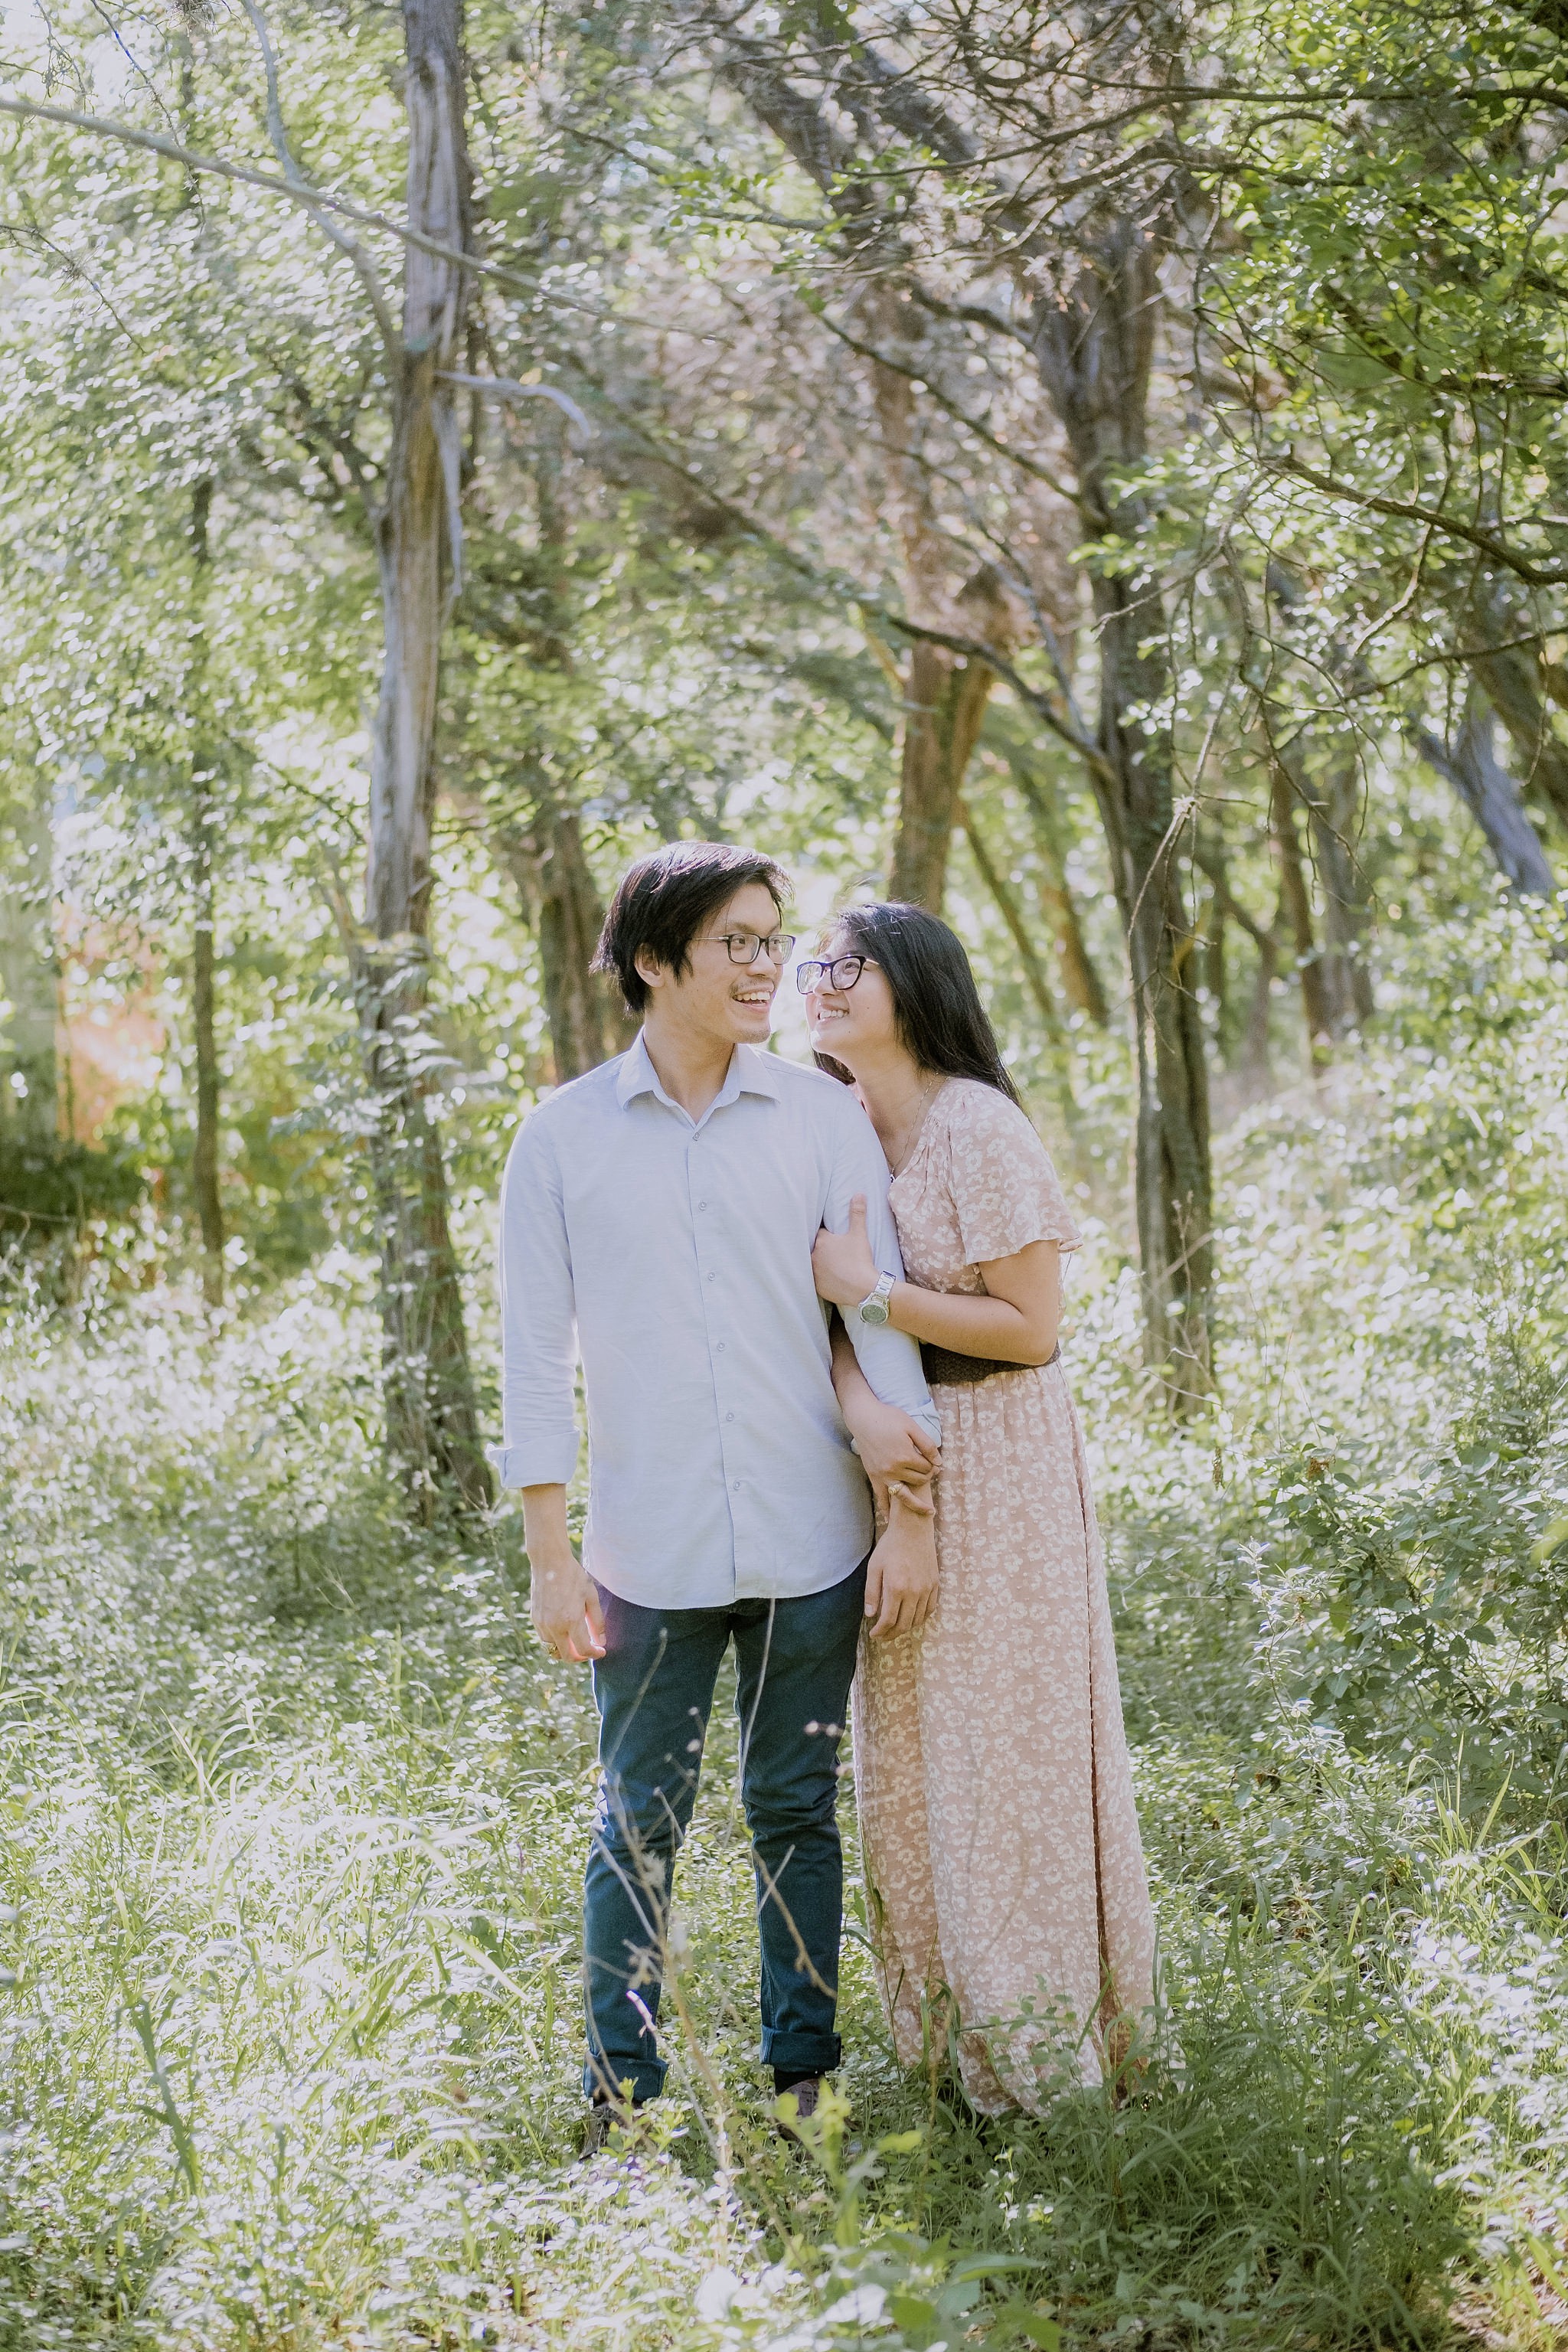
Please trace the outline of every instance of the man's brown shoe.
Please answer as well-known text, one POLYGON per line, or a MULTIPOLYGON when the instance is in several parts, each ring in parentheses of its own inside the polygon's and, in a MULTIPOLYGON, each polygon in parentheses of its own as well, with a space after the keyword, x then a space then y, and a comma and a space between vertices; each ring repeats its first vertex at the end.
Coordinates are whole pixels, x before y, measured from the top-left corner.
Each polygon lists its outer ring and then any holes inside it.
POLYGON ((604 2152, 616 2131, 629 2138, 636 2131, 637 2107, 627 2108, 613 2101, 595 2100, 590 2105, 583 2124, 580 2139, 580 2153, 583 2158, 591 2158, 604 2152))
POLYGON ((780 2113, 777 2118, 777 2130, 782 2138, 804 2145, 798 2126, 815 2117, 823 2096, 825 2083, 822 2077, 809 2077, 792 2085, 788 2091, 780 2095, 780 2101, 790 2099, 795 2102, 795 2115, 791 2117, 780 2113))

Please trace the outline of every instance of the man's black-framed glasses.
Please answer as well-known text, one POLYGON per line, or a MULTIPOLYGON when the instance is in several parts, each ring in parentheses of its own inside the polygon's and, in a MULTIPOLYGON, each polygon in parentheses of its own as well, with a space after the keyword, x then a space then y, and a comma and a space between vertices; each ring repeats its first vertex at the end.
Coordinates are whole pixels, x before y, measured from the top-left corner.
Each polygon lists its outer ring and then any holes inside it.
POLYGON ((847 954, 828 960, 805 960, 796 967, 795 977, 797 989, 803 994, 825 986, 846 992, 853 988, 867 965, 875 960, 863 954, 847 954))
POLYGON ((752 931, 736 930, 721 935, 713 935, 713 943, 724 943, 731 964, 749 966, 754 963, 760 952, 765 951, 771 962, 782 968, 788 961, 797 943, 797 936, 778 931, 766 937, 752 931))

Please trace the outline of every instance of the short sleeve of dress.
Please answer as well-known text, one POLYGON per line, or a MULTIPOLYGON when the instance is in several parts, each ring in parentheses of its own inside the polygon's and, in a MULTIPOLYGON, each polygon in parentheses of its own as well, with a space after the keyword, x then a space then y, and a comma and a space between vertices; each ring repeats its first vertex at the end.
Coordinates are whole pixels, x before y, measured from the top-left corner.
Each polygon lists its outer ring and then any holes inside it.
POLYGON ((949 1181, 966 1264, 974 1265, 1012 1255, 1038 1240, 1057 1240, 1065 1251, 1078 1248, 1080 1238, 1050 1159, 1026 1113, 995 1089, 973 1081, 962 1081, 952 1088, 948 1120, 949 1181))

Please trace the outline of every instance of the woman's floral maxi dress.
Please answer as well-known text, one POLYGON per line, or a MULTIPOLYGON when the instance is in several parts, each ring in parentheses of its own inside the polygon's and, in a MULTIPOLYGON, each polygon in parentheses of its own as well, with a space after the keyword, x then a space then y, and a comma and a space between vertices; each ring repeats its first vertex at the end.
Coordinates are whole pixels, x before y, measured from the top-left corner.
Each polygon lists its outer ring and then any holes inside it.
MULTIPOLYGON (((855 1759, 864 1853, 882 1990, 901 2063, 939 2056, 954 2035, 963 2084, 980 2110, 1037 2109, 1065 2082, 1097 2082, 1151 2000, 1154 1935, 1121 1706, 1102 1553, 1077 1414, 1060 1360, 965 1385, 932 1384, 943 1432, 936 1509, 941 1594, 922 1632, 863 1646, 855 1695, 855 1759)), ((1071 1250, 1079 1240, 1052 1166, 1026 1116, 993 1087, 955 1078, 944 1084, 890 1195, 909 1280, 934 1292, 982 1293, 978 1265, 1047 1238, 1071 1250)))

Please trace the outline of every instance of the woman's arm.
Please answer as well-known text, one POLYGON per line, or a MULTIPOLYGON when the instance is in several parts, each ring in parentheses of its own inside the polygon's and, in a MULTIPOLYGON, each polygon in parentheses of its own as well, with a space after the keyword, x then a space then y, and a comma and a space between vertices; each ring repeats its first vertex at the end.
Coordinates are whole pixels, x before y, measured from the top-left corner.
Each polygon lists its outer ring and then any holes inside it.
POLYGON ((843 1323, 835 1315, 831 1331, 832 1375, 839 1408, 872 1486, 879 1510, 889 1513, 892 1487, 920 1514, 931 1510, 928 1486, 938 1464, 938 1449, 931 1438, 907 1412, 879 1399, 866 1379, 843 1323))
POLYGON ((939 1571, 935 1543, 934 1513, 928 1504, 922 1512, 904 1488, 894 1487, 889 1523, 868 1562, 865 1604, 870 1639, 878 1641, 922 1627, 935 1603, 939 1587, 939 1571))
MULTIPOLYGON (((963 1296, 926 1291, 905 1281, 895 1284, 889 1300, 889 1322, 912 1336, 963 1354, 1026 1365, 1045 1364, 1056 1349, 1060 1311, 1059 1243, 1042 1239, 1006 1257, 985 1262, 978 1267, 986 1288, 984 1296, 963 1296)), ((867 1237, 863 1202, 858 1198, 851 1205, 849 1231, 842 1235, 820 1232, 814 1252, 814 1271, 819 1295, 849 1311, 874 1288, 879 1274, 867 1237)))

